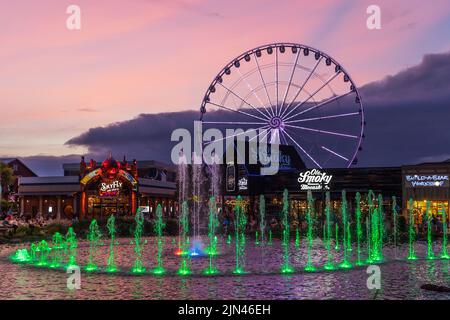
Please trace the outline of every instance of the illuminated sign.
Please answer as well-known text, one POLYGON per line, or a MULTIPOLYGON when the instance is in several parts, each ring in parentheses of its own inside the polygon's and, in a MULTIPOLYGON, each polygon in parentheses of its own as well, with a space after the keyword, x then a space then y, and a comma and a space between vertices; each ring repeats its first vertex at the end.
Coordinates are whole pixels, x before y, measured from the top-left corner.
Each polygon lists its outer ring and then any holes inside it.
POLYGON ((140 206, 140 211, 143 213, 150 213, 150 206, 140 206))
POLYGON ((81 184, 85 185, 92 179, 97 176, 101 174, 101 169, 97 169, 93 171, 92 171, 88 174, 83 177, 80 182, 81 184))
POLYGON ((117 180, 110 183, 101 183, 99 190, 99 195, 103 197, 113 197, 118 195, 122 186, 122 182, 121 182, 117 180))
POLYGON ((234 191, 235 189, 235 175, 236 177, 235 167, 232 165, 228 165, 226 169, 226 181, 227 191, 234 191))
POLYGON ((300 190, 328 190, 330 189, 329 185, 332 179, 332 175, 328 175, 324 172, 317 169, 312 169, 299 174, 298 182, 300 183, 300 190))
POLYGON ((241 177, 243 178, 239 179, 238 184, 238 189, 241 190, 248 190, 248 179, 245 177, 241 177))
POLYGON ((406 186, 410 188, 421 187, 449 187, 449 175, 445 174, 436 174, 432 175, 406 175, 405 178, 406 182, 406 186))

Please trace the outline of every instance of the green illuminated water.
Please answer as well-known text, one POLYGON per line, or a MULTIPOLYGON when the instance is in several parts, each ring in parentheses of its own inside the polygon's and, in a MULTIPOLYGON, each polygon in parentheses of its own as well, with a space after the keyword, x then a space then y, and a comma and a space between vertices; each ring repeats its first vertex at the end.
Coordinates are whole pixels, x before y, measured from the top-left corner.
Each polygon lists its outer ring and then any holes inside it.
POLYGON ((289 211, 289 198, 288 191, 286 188, 283 193, 283 204, 281 214, 282 236, 283 261, 281 268, 281 273, 290 273, 294 272, 294 268, 290 264, 289 260, 290 256, 289 252, 290 242, 290 234, 289 211))
POLYGON ((47 259, 50 249, 49 245, 48 245, 47 241, 43 240, 41 240, 38 245, 38 251, 37 249, 38 254, 38 258, 37 263, 36 265, 41 266, 47 266, 48 262, 47 259))
POLYGON ((432 231, 431 220, 432 222, 432 217, 430 209, 431 202, 427 200, 426 205, 426 212, 425 217, 427 224, 427 259, 433 259, 435 258, 433 248, 432 231))
POLYGON ((361 256, 361 244, 363 232, 362 231, 362 223, 361 218, 362 220, 361 211, 361 204, 360 206, 361 201, 361 197, 359 192, 357 192, 355 198, 355 204, 356 224, 356 230, 357 250, 357 256, 356 265, 359 266, 363 265, 363 262, 361 256))
POLYGON ((398 234, 398 217, 397 206, 396 197, 394 196, 392 196, 392 204, 393 224, 393 236, 395 255, 396 260, 398 256, 397 254, 398 234))
POLYGON ((52 239, 51 262, 49 266, 52 268, 57 268, 61 266, 63 257, 64 241, 63 237, 59 232, 55 232, 55 233, 52 238, 52 239))
POLYGON ((115 247, 116 231, 115 220, 115 216, 111 214, 108 219, 107 222, 107 228, 110 239, 109 248, 109 252, 106 271, 109 272, 116 272, 117 268, 115 260, 115 247))
POLYGON ((298 250, 299 247, 300 249, 301 241, 300 231, 298 227, 296 227, 295 236, 295 246, 298 250))
POLYGON ((327 253, 327 261, 324 266, 325 271, 326 270, 331 270, 335 269, 333 262, 333 259, 331 251, 331 239, 332 235, 331 220, 331 209, 330 196, 330 192, 326 192, 325 205, 325 216, 324 237, 325 246, 327 253))
POLYGON ((136 211, 135 218, 134 243, 135 261, 132 270, 133 273, 144 273, 146 269, 143 264, 142 255, 144 244, 142 240, 144 218, 140 208, 136 211))
POLYGON ((68 261, 67 268, 74 267, 78 266, 77 265, 76 259, 77 255, 77 249, 78 245, 76 235, 73 229, 73 227, 69 227, 67 234, 66 232, 65 241, 65 249, 68 255, 68 261))
POLYGON ((348 218, 347 213, 347 206, 346 193, 343 189, 342 193, 341 206, 341 213, 343 224, 343 260, 341 264, 338 266, 341 268, 347 269, 352 267, 352 264, 350 262, 350 255, 349 257, 351 243, 350 242, 350 231, 348 218))
POLYGON ((383 259, 383 246, 385 235, 384 215, 383 204, 383 198, 381 194, 379 194, 378 197, 378 202, 379 228, 378 249, 377 257, 381 262, 383 259))
POLYGON ((307 210, 306 214, 307 230, 307 261, 305 267, 305 271, 315 271, 316 268, 314 266, 312 262, 312 253, 314 237, 313 232, 313 227, 314 201, 311 190, 308 190, 307 195, 307 210))
POLYGON ((259 224, 260 238, 260 242, 263 246, 264 244, 265 239, 266 220, 266 216, 265 218, 266 213, 265 204, 265 199, 264 195, 260 195, 259 200, 259 224))
POLYGON ((152 273, 157 275, 161 275, 165 273, 165 268, 163 267, 163 263, 162 256, 164 248, 163 231, 165 224, 163 221, 163 212, 161 204, 158 204, 157 208, 155 213, 156 217, 154 224, 154 231, 156 236, 157 250, 157 266, 152 271, 152 273))
POLYGON ((240 274, 245 273, 245 231, 247 223, 247 218, 245 214, 244 209, 242 205, 242 199, 239 195, 236 200, 235 209, 234 207, 235 215, 235 265, 234 274, 240 274))
POLYGON ((268 240, 267 244, 270 245, 274 244, 273 243, 272 236, 272 231, 273 230, 269 229, 268 236, 268 240))
POLYGON ((97 265, 95 264, 95 260, 99 243, 101 236, 100 230, 96 220, 94 219, 93 219, 90 224, 88 233, 87 238, 89 242, 89 257, 88 262, 85 268, 86 271, 93 271, 97 269, 97 265))
POLYGON ((335 223, 335 250, 338 251, 340 249, 339 244, 339 225, 337 220, 335 223))
POLYGON ((415 233, 414 226, 415 228, 414 217, 413 200, 412 197, 409 201, 409 206, 408 213, 409 217, 408 230, 409 249, 408 256, 407 258, 410 260, 416 260, 417 258, 414 248, 415 237, 415 233))
POLYGON ((217 254, 217 239, 216 232, 219 225, 217 206, 215 197, 211 197, 209 201, 209 217, 208 228, 209 248, 208 246, 209 262, 208 267, 203 272, 208 275, 217 274, 218 270, 215 265, 215 261, 217 254))
MULTIPOLYGON (((446 227, 443 227, 443 232, 442 247, 440 257, 444 259, 450 259, 450 257, 447 250, 447 237, 448 237, 447 233, 448 231, 446 227)), ((444 206, 441 210, 442 218, 442 224, 443 226, 447 226, 447 214, 444 206)))
POLYGON ((190 268, 190 257, 188 253, 189 247, 189 218, 188 205, 186 201, 183 201, 181 209, 181 213, 179 216, 180 233, 179 237, 180 239, 179 254, 181 259, 181 263, 177 273, 180 275, 188 275, 191 273, 190 268))

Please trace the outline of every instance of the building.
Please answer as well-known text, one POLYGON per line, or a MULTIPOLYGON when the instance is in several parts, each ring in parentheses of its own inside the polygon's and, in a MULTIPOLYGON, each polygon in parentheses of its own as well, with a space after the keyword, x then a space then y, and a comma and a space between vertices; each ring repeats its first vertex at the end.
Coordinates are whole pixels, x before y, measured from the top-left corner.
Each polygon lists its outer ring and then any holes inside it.
POLYGON ((79 164, 73 163, 63 165, 64 176, 54 177, 19 177, 18 182, 19 210, 21 215, 32 217, 42 216, 60 219, 70 219, 77 215, 80 219, 103 218, 111 214, 122 215, 131 215, 139 206, 146 213, 152 214, 158 204, 162 205, 163 211, 166 216, 175 216, 179 206, 175 200, 176 186, 176 170, 171 166, 155 161, 134 161, 129 162, 124 158, 122 162, 115 160, 111 155, 101 163, 91 160, 87 163, 83 156, 79 164))
POLYGON ((260 175, 261 163, 249 164, 247 158, 245 164, 230 164, 223 166, 223 201, 225 205, 224 211, 232 212, 237 196, 242 197, 242 204, 248 208, 248 212, 252 213, 256 216, 259 209, 259 196, 264 194, 267 215, 277 216, 281 210, 283 190, 287 189, 289 194, 291 213, 304 214, 307 207, 307 191, 310 189, 315 200, 316 212, 321 215, 325 207, 325 192, 330 192, 331 205, 335 210, 340 208, 343 189, 346 193, 347 205, 351 213, 355 205, 355 199, 356 193, 360 193, 363 210, 367 203, 367 194, 372 190, 377 198, 380 194, 383 205, 383 209, 388 217, 392 212, 393 197, 395 197, 397 205, 396 209, 405 216, 408 212, 408 200, 412 197, 415 215, 420 218, 426 210, 427 202, 433 215, 439 215, 444 208, 448 213, 450 197, 450 187, 449 183, 450 169, 450 160, 438 163, 427 163, 410 166, 389 167, 308 169, 293 146, 280 145, 279 171, 276 175, 260 175))
MULTIPOLYGON (((37 175, 29 168, 18 158, 0 158, 0 162, 5 164, 12 169, 13 173, 17 178, 24 177, 36 177, 37 175)), ((1 199, 7 198, 12 201, 14 201, 18 191, 18 179, 16 179, 15 183, 7 188, 3 187, 1 191, 1 199)))

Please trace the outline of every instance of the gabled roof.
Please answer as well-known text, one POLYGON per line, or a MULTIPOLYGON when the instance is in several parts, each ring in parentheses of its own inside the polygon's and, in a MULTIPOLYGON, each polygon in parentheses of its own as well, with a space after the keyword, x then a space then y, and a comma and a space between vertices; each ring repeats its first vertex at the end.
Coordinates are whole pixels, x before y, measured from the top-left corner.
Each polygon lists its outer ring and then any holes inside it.
POLYGON ((28 170, 35 176, 37 177, 38 175, 26 165, 23 161, 18 158, 0 158, 0 162, 2 162, 8 165, 12 163, 13 161, 17 161, 18 162, 28 170))

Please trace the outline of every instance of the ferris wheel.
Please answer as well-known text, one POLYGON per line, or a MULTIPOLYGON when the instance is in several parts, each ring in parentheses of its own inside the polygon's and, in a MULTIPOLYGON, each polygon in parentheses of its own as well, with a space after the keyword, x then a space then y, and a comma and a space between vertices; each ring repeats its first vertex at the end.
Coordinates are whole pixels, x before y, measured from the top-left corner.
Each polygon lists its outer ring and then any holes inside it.
POLYGON ((339 63, 327 54, 308 46, 292 43, 276 43, 258 47, 243 53, 231 61, 221 70, 208 87, 201 106, 201 120, 205 129, 213 127, 223 130, 230 128, 241 128, 248 131, 254 130, 257 138, 288 145, 295 147, 307 166, 319 168, 330 167, 349 167, 357 163, 357 154, 361 149, 365 124, 363 107, 359 92, 349 75, 339 63))

